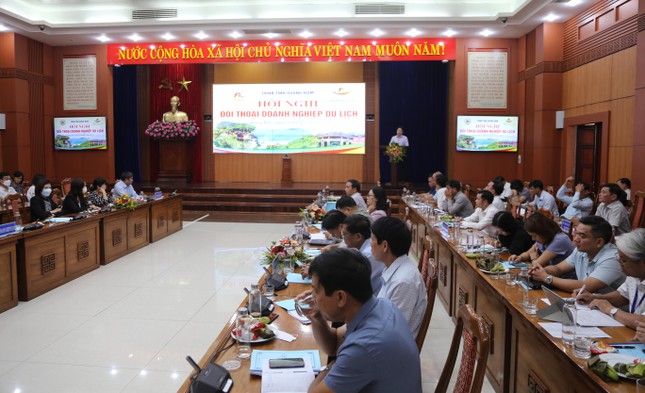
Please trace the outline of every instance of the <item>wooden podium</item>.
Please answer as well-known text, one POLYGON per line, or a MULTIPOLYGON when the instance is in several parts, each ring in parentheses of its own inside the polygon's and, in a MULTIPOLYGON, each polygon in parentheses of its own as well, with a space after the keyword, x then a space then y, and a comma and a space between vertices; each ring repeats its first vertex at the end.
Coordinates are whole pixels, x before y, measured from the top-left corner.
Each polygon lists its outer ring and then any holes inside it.
POLYGON ((180 140, 159 140, 159 169, 157 181, 182 182, 191 182, 192 178, 192 157, 190 153, 192 141, 180 140))

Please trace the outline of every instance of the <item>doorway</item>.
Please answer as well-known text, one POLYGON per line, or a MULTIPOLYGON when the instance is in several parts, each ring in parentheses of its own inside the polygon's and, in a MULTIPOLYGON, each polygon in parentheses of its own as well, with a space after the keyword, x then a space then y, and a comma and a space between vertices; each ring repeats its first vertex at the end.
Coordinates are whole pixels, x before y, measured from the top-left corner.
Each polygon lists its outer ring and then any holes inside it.
POLYGON ((575 171, 574 176, 576 181, 590 184, 593 191, 599 186, 600 178, 600 162, 599 151, 601 144, 602 123, 588 123, 576 126, 576 138, 575 171))

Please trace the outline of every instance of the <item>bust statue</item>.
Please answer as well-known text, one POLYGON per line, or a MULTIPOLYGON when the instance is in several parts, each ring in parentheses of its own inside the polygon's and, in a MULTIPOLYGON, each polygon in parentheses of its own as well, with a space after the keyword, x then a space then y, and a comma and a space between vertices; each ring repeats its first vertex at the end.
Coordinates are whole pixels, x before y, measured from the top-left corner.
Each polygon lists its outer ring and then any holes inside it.
POLYGON ((171 111, 165 112, 162 119, 163 122, 174 122, 189 121, 188 117, 186 113, 178 110, 178 108, 180 105, 180 100, 178 96, 174 96, 170 98, 171 111))

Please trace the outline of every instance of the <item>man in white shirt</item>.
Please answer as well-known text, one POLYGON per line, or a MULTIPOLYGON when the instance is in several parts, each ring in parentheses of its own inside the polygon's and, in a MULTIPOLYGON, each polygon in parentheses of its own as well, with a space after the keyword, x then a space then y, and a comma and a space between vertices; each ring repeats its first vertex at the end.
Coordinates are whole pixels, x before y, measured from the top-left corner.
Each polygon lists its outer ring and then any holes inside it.
POLYGON ((391 139, 390 144, 395 143, 403 147, 409 147, 409 142, 407 136, 403 135, 403 130, 400 126, 396 131, 396 135, 394 135, 391 139))
POLYGON ((486 190, 490 191, 493 194, 494 198, 492 205, 497 209, 501 211, 506 210, 506 203, 502 200, 502 196, 504 189, 504 183, 496 180, 493 180, 488 183, 486 190))
POLYGON ((441 174, 436 177, 437 190, 435 194, 434 199, 436 202, 436 206, 440 208, 440 206, 444 206, 446 199, 445 193, 448 180, 447 176, 441 174))
POLYGON ((513 196, 513 193, 511 187, 511 183, 507 182, 504 177, 504 176, 499 175, 501 176, 497 176, 492 180, 495 182, 499 182, 503 184, 503 191, 500 195, 503 199, 508 199, 513 196))
POLYGON ((588 194, 590 189, 589 184, 581 183, 575 186, 575 193, 571 196, 566 195, 569 184, 570 186, 569 179, 571 179, 571 185, 573 182, 573 178, 569 178, 559 189, 556 194, 557 198, 568 205, 562 217, 570 220, 574 217, 582 218, 589 215, 593 207, 593 202, 588 194))
POLYGON ((14 188, 11 187, 11 175, 7 172, 0 172, 0 179, 1 177, 0 186, 0 200, 4 200, 8 195, 17 194, 17 193, 14 188))
POLYGON ((126 171, 121 174, 121 181, 116 183, 112 191, 114 199, 123 195, 127 195, 133 198, 137 198, 138 196, 132 185, 133 181, 133 176, 132 172, 126 171))
POLYGON ((397 218, 389 217, 383 217, 373 223, 371 229, 371 244, 372 254, 376 260, 380 261, 386 266, 382 274, 383 285, 378 295, 379 298, 386 298, 396 305, 407 321, 414 338, 418 335, 427 304, 427 293, 426 288, 416 263, 411 260, 408 255, 412 240, 411 234, 406 224, 397 218))
POLYGON ((599 202, 601 202, 596 211, 596 215, 602 217, 611 224, 615 235, 619 235, 631 231, 631 225, 629 221, 629 213, 622 203, 621 198, 624 193, 616 183, 609 183, 601 186, 601 187, 598 197, 599 202))
POLYGON ((368 209, 365 201, 360 193, 361 186, 359 181, 355 179, 351 179, 346 182, 345 189, 345 194, 353 198, 359 208, 365 211, 368 211, 368 209))
POLYGON ((496 230, 492 225, 492 221, 494 216, 499 210, 492 205, 493 199, 493 194, 486 190, 482 190, 477 194, 475 202, 476 209, 474 213, 462 221, 462 227, 467 228, 471 228, 483 231, 491 236, 496 236, 496 230))
POLYGON ((532 199, 533 200, 526 205, 531 211, 544 210, 549 211, 556 218, 559 214, 557 204, 554 197, 550 194, 544 191, 543 181, 539 180, 532 180, 529 185, 529 189, 532 199))

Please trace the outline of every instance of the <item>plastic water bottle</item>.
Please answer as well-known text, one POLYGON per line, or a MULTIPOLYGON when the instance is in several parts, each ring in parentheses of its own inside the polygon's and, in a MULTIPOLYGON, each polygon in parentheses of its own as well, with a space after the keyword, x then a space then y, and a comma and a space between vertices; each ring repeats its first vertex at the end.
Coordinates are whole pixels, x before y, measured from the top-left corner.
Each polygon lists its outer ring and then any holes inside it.
POLYGON ((242 307, 238 309, 236 323, 236 327, 235 334, 237 341, 237 357, 241 359, 246 359, 250 357, 251 353, 251 349, 250 345, 251 337, 250 327, 252 319, 248 312, 247 308, 242 307))
POLYGON ((564 316, 562 324, 562 339, 564 344, 568 346, 573 346, 576 331, 577 313, 575 302, 575 299, 566 299, 565 304, 563 308, 563 312, 564 316))
POLYGON ((262 308, 262 304, 261 293, 259 289, 259 284, 253 284, 249 293, 248 298, 248 302, 249 312, 252 318, 257 318, 261 317, 262 308))

